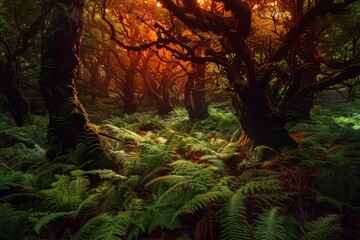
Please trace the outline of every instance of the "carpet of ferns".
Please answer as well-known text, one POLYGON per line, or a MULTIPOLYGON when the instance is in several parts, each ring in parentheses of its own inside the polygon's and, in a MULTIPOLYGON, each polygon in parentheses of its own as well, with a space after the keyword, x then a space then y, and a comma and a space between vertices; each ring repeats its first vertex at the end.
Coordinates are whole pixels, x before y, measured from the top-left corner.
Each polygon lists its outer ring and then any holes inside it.
POLYGON ((252 149, 237 146, 237 140, 241 134, 237 120, 229 108, 212 108, 211 115, 208 119, 194 123, 188 121, 185 110, 177 109, 169 116, 163 118, 144 113, 109 118, 98 124, 98 130, 116 138, 101 137, 102 143, 114 165, 113 169, 86 170, 86 164, 78 167, 79 158, 85 158, 87 153, 82 150, 80 145, 74 152, 70 152, 63 161, 49 162, 46 158, 46 117, 34 116, 30 123, 21 128, 15 127, 8 116, 0 115, 0 239, 5 240, 57 239, 86 240, 123 239, 232 240, 242 239, 271 240, 281 240, 360 239, 360 115, 345 113, 337 115, 330 109, 315 107, 313 113, 313 121, 289 125, 288 129, 299 144, 298 149, 286 149, 279 153, 262 146, 252 149))

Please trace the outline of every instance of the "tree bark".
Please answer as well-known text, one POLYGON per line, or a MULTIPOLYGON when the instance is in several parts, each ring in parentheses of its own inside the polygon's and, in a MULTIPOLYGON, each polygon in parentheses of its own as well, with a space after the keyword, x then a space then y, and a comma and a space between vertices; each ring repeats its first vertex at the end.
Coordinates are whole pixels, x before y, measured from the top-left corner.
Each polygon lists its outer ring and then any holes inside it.
POLYGON ((187 82, 185 86, 184 97, 184 104, 189 116, 189 119, 193 121, 206 119, 209 115, 208 109, 208 105, 206 101, 205 92, 205 64, 201 64, 191 63, 195 71, 193 73, 189 73, 187 82))
MULTIPOLYGON (((40 82, 41 92, 49 112, 49 123, 47 136, 48 140, 49 148, 47 155, 50 160, 59 160, 61 156, 65 155, 82 147, 82 155, 75 159, 80 165, 91 160, 104 160, 104 153, 99 143, 98 135, 88 120, 86 111, 78 99, 75 83, 79 60, 79 50, 83 25, 82 19, 83 7, 83 0, 72 0, 65 3, 64 5, 63 1, 56 1, 45 32, 42 40, 41 51, 41 71, 40 82)), ((91 163, 87 168, 102 167, 106 165, 100 161, 91 163)))
POLYGON ((158 113, 160 116, 164 116, 170 113, 173 109, 171 105, 170 98, 170 96, 168 86, 166 83, 162 83, 164 84, 159 87, 160 88, 161 96, 155 95, 153 94, 152 96, 154 97, 156 104, 158 113))
POLYGON ((271 109, 270 104, 266 95, 264 91, 258 90, 260 91, 249 91, 241 96, 242 104, 241 102, 242 107, 239 118, 243 130, 246 134, 251 140, 254 146, 264 145, 272 148, 278 150, 284 147, 293 146, 297 145, 295 140, 291 138, 289 134, 285 128, 285 121, 281 117, 274 114, 271 109))

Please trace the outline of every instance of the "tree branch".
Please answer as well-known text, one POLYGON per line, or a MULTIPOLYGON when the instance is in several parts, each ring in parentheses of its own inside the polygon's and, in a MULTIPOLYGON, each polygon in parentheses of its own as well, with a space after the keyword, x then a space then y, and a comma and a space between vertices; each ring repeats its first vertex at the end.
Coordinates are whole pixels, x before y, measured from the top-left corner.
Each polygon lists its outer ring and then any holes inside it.
POLYGON ((342 82, 356 77, 360 75, 360 64, 354 64, 347 67, 346 67, 340 72, 330 77, 326 78, 321 81, 317 83, 311 84, 304 87, 298 92, 297 97, 301 97, 307 95, 308 93, 321 91, 331 86, 342 82))

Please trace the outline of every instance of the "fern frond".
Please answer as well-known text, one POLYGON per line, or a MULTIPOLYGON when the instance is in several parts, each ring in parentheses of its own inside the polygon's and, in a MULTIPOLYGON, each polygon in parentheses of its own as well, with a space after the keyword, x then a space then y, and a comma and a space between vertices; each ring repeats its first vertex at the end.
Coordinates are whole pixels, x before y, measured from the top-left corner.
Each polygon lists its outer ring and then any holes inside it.
POLYGON ((106 124, 102 127, 104 127, 113 134, 116 138, 127 140, 134 141, 137 143, 143 142, 145 140, 143 137, 136 133, 128 129, 124 128, 120 128, 110 124, 106 124))
POLYGON ((305 232, 301 239, 302 240, 320 240, 335 239, 335 235, 337 235, 341 229, 340 220, 340 216, 336 214, 328 214, 330 215, 320 217, 312 221, 305 224, 305 232))
POLYGON ((84 176, 74 176, 60 175, 56 175, 58 180, 50 185, 53 188, 40 191, 45 197, 45 202, 49 208, 59 209, 57 208, 69 210, 77 209, 81 203, 84 196, 89 187, 90 183, 89 179, 84 176))
POLYGON ((174 215, 174 218, 178 216, 178 215, 193 214, 202 209, 207 208, 210 203, 220 201, 226 197, 227 197, 226 192, 218 191, 211 191, 213 192, 209 192, 198 194, 193 198, 180 207, 181 208, 177 210, 174 215))
POLYGON ((250 232, 249 225, 246 220, 246 216, 245 197, 241 191, 237 191, 230 197, 229 201, 225 203, 222 209, 223 215, 220 220, 222 229, 221 230, 221 239, 227 240, 242 239, 250 239, 250 232))
POLYGON ((261 192, 264 193, 275 192, 281 190, 283 184, 280 180, 272 178, 260 178, 262 179, 255 180, 248 182, 243 186, 240 187, 239 190, 240 191, 245 194, 251 193, 252 194, 261 192))
POLYGON ((131 213, 127 211, 128 212, 121 212, 116 215, 110 215, 106 213, 98 215, 91 219, 81 227, 79 231, 73 236, 72 240, 80 240, 84 239, 93 240, 105 240, 103 239, 114 240, 123 239, 123 237, 127 235, 128 229, 131 224, 136 224, 136 221, 132 218, 131 213))
MULTIPOLYGON (((77 171, 81 171, 81 175, 78 175, 80 176, 84 174, 90 174, 97 175, 102 179, 118 181, 122 181, 127 179, 127 177, 116 173, 112 170, 108 169, 95 169, 97 170, 83 171, 79 170, 77 171)), ((75 173, 75 171, 74 171, 71 173, 75 176, 78 176, 73 173, 75 173)))
POLYGON ((42 228, 46 225, 55 220, 59 218, 63 218, 74 217, 76 213, 76 211, 72 211, 68 212, 53 212, 47 213, 42 217, 36 221, 34 227, 34 231, 39 234, 42 228))
POLYGON ((278 213, 279 209, 280 208, 274 207, 262 214, 258 217, 255 223, 254 229, 254 233, 255 239, 260 240, 288 240, 288 239, 284 225, 285 218, 278 213))
POLYGON ((10 188, 11 187, 20 187, 22 186, 21 181, 23 177, 23 173, 19 171, 11 171, 7 172, 2 175, 0 175, 0 190, 5 190, 10 188))
POLYGON ((194 191, 187 191, 187 190, 183 183, 179 183, 167 189, 164 193, 159 196, 156 202, 156 205, 164 207, 165 206, 172 206, 176 208, 177 208, 181 207, 184 203, 188 201, 194 197, 195 193, 194 191))
POLYGON ((109 222, 112 220, 112 216, 107 213, 105 213, 97 215, 86 222, 74 235, 71 239, 74 240, 87 240, 98 227, 100 225, 104 222, 109 222))
POLYGON ((9 225, 13 224, 19 220, 19 219, 27 212, 15 210, 17 209, 9 203, 5 202, 0 204, 0 228, 2 228, 5 226, 3 225, 9 224, 9 225))

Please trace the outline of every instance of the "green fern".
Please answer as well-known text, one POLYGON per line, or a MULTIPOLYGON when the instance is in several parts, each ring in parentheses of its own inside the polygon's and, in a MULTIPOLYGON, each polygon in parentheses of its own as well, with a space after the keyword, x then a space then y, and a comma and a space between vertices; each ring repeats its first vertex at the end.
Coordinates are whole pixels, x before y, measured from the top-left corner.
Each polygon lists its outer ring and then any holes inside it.
POLYGON ((209 207, 210 203, 223 201, 222 200, 227 196, 226 192, 220 191, 213 191, 209 192, 198 194, 191 199, 191 200, 186 202, 175 212, 174 217, 175 218, 180 215, 191 214, 193 214, 202 209, 207 209, 205 208, 209 207))
POLYGON ((20 211, 16 210, 14 206, 13 206, 9 203, 5 202, 0 204, 0 227, 4 229, 6 225, 10 225, 16 223, 22 216, 26 215, 26 212, 24 211, 20 211))
POLYGON ((222 211, 220 222, 221 220, 221 239, 227 240, 242 239, 250 239, 251 233, 251 228, 250 224, 246 221, 246 214, 245 197, 241 191, 237 191, 229 198, 228 202, 226 202, 222 208, 221 213, 222 211))
POLYGON ((145 140, 143 137, 136 133, 128 129, 124 128, 120 128, 110 124, 106 124, 102 126, 105 128, 112 134, 117 138, 125 140, 133 141, 137 143, 139 143, 145 140))
POLYGON ((324 202, 329 204, 337 208, 340 212, 344 213, 350 211, 356 214, 360 215, 360 208, 356 206, 360 199, 360 178, 356 172, 347 170, 343 171, 339 170, 337 171, 331 170, 323 171, 318 174, 318 180, 319 184, 318 191, 316 198, 318 202, 324 202))
POLYGON ((23 177, 23 173, 19 171, 9 171, 2 175, 0 175, 0 190, 6 190, 13 187, 20 187, 22 186, 21 181, 23 177))
POLYGON ((94 170, 85 171, 81 170, 76 170, 71 172, 72 175, 75 176, 79 177, 83 176, 87 174, 97 175, 102 179, 110 180, 115 181, 123 181, 127 179, 125 176, 118 174, 112 170, 108 169, 98 169, 94 170))
POLYGON ((75 215, 76 211, 72 211, 68 212, 58 212, 42 213, 44 214, 38 213, 34 214, 30 217, 33 222, 35 222, 34 229, 35 232, 39 234, 42 228, 52 222, 59 218, 73 218, 75 215), (38 217, 42 215, 42 217, 38 218, 38 217))
POLYGON ((289 240, 287 233, 286 235, 287 230, 284 225, 285 219, 286 218, 282 216, 278 213, 280 208, 274 207, 259 216, 255 222, 254 229, 254 235, 256 240, 289 240))
POLYGON ((73 172, 73 176, 61 175, 56 175, 57 181, 51 184, 52 188, 40 191, 45 197, 45 202, 48 207, 52 209, 74 210, 80 205, 90 185, 90 181, 86 177, 82 176, 76 176, 77 172, 73 172))
POLYGON ((269 179, 264 178, 260 178, 262 179, 255 180, 248 182, 243 186, 240 187, 239 190, 240 191, 245 194, 252 193, 250 194, 259 193, 263 193, 276 192, 282 189, 282 187, 283 183, 279 180, 277 179, 267 178, 269 179))
POLYGON ((31 210, 24 211, 15 209, 18 207, 10 204, 10 203, 5 202, 0 204, 0 239, 5 240, 21 239, 25 239, 28 231, 31 230, 31 226, 28 221, 29 214, 31 210))
POLYGON ((304 234, 301 239, 302 240, 319 240, 336 239, 336 237, 339 233, 341 229, 340 220, 340 216, 336 214, 328 214, 330 215, 320 217, 312 221, 305 224, 305 230, 304 234))
POLYGON ((136 221, 132 217, 130 212, 122 212, 115 215, 111 215, 107 213, 100 214, 92 218, 83 225, 71 239, 74 240, 80 240, 84 239, 89 240, 101 240, 105 239, 114 240, 123 239, 126 235, 131 224, 136 224, 136 221))

